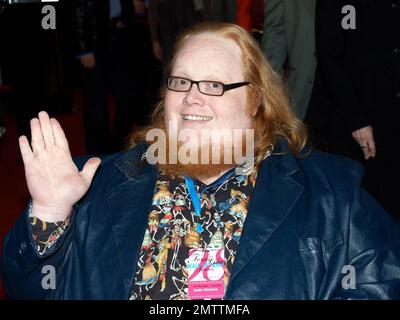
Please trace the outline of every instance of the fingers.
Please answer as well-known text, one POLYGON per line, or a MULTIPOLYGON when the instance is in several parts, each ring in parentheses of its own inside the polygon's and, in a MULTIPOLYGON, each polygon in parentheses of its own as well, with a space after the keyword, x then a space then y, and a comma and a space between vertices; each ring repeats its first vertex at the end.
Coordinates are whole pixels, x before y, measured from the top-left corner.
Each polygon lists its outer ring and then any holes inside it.
POLYGON ((366 146, 362 146, 363 154, 364 152, 364 159, 367 160, 372 157, 372 158, 375 157, 376 153, 375 146, 374 142, 367 141, 365 145, 366 146))
POLYGON ((50 119, 48 113, 44 111, 38 113, 38 118, 33 118, 30 122, 31 126, 31 130, 32 140, 31 141, 33 153, 37 153, 46 148, 48 149, 57 146, 68 152, 69 150, 68 142, 62 129, 61 126, 57 120, 53 118, 50 119))
POLYGON ((22 158, 25 165, 33 158, 33 153, 30 147, 28 140, 26 136, 21 136, 19 139, 19 145, 22 158))
POLYGON ((101 161, 100 158, 90 158, 86 163, 83 168, 81 172, 81 174, 89 186, 101 161))
POLYGON ((39 120, 36 118, 32 119, 31 119, 30 123, 31 127, 31 139, 32 149, 34 153, 39 152, 45 148, 45 145, 39 120))
POLYGON ((371 126, 367 126, 357 130, 352 133, 353 138, 356 140, 362 150, 365 160, 367 160, 371 157, 375 157, 376 155, 376 148, 374 139, 373 130, 371 126))
POLYGON ((367 148, 369 152, 371 157, 375 157, 376 155, 376 148, 375 144, 374 139, 369 140, 371 141, 367 141, 367 148))
POLYGON ((369 150, 367 146, 362 146, 362 150, 364 155, 364 159, 367 160, 371 157, 370 151, 369 150))
POLYGON ((359 145, 363 153, 364 157, 365 160, 370 159, 368 158, 372 155, 370 153, 368 141, 369 141, 368 137, 362 135, 362 134, 359 133, 354 136, 354 137, 359 145))
POLYGON ((52 127, 50 122, 49 115, 44 111, 40 111, 38 115, 42 132, 43 138, 45 145, 46 148, 50 148, 54 146, 54 140, 52 127))
POLYGON ((63 149, 68 152, 69 152, 69 146, 68 141, 62 128, 60 124, 55 118, 51 118, 50 121, 53 133, 54 141, 55 145, 63 149))

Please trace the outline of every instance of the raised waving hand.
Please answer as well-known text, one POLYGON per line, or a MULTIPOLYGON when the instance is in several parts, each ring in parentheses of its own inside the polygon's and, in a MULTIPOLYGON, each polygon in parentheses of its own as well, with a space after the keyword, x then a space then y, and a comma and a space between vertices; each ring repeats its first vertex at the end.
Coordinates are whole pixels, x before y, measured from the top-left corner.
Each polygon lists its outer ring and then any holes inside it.
POLYGON ((89 188, 95 173, 100 163, 100 158, 90 158, 86 163, 82 171, 79 171, 72 159, 69 149, 68 142, 62 129, 58 121, 52 117, 51 120, 46 112, 42 111, 38 114, 38 118, 31 119, 31 132, 32 140, 30 145, 25 135, 19 138, 19 144, 22 157, 24 163, 26 180, 29 191, 32 198, 32 215, 37 217, 42 220, 50 222, 61 221, 65 220, 72 211, 72 206, 83 197, 89 188))

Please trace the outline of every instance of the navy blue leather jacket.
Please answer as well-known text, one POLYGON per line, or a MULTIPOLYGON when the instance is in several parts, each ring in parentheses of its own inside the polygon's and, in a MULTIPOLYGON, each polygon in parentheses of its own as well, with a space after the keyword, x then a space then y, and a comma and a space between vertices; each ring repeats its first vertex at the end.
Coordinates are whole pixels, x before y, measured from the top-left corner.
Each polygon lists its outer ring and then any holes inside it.
MULTIPOLYGON (((392 219, 360 186, 363 168, 351 161, 340 157, 314 152, 304 158, 296 158, 290 154, 270 156, 261 164, 254 193, 244 227, 225 299, 400 299, 400 228, 392 219), (349 283, 349 274, 355 281, 352 289, 342 285, 349 283)), ((156 169, 149 165, 140 165, 140 160, 145 148, 142 144, 126 152, 105 157, 88 192, 75 208, 71 224, 66 232, 44 257, 39 256, 35 248, 26 211, 5 238, 2 256, 2 273, 7 293, 12 298, 37 299, 128 299, 133 283, 134 275, 148 217, 156 180, 156 169), (56 268, 56 289, 42 289, 43 268, 46 264, 56 268)))

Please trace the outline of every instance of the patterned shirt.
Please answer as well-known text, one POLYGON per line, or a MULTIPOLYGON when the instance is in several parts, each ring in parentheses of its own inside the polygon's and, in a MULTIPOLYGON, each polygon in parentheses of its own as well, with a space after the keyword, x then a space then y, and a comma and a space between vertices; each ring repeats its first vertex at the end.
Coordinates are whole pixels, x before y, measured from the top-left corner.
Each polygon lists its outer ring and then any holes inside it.
MULTIPOLYGON (((248 212, 247 208, 254 189, 258 170, 254 169, 246 175, 235 175, 234 168, 208 186, 197 180, 193 181, 200 200, 200 216, 196 215, 193 205, 184 177, 170 177, 159 175, 156 185, 148 220, 134 277, 134 284, 129 300, 155 299, 160 300, 188 300, 188 272, 186 264, 190 249, 197 248, 224 248, 224 287, 227 287, 243 227, 248 212)), ((67 229, 69 222, 69 218, 63 222, 51 223, 46 223, 35 217, 30 217, 33 235, 39 254, 44 255, 67 229)))
POLYGON ((256 177, 255 169, 250 175, 234 175, 232 170, 210 185, 208 186, 199 181, 195 180, 195 188, 200 199, 201 209, 200 217, 196 215, 189 192, 183 177, 172 179, 161 175, 157 182, 149 218, 142 245, 135 276, 135 282, 130 299, 184 300, 189 299, 188 292, 188 270, 186 264, 190 248, 224 248, 224 285, 226 289, 233 265, 244 223, 248 212, 247 208, 254 188, 256 177), (200 223, 202 232, 197 231, 200 223))
POLYGON ((38 253, 42 256, 50 250, 50 249, 62 235, 66 230, 70 222, 70 216, 63 221, 54 222, 54 223, 44 221, 36 217, 31 216, 32 206, 30 203, 29 208, 29 214, 33 237, 34 241, 35 241, 38 253))

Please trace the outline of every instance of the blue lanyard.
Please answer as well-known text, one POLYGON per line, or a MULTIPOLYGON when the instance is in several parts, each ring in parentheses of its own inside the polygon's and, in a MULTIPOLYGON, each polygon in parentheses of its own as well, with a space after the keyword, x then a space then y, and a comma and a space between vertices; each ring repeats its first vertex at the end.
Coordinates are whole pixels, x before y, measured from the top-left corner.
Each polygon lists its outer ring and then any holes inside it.
MULTIPOLYGON (((186 176, 185 177, 185 181, 190 197, 194 207, 196 216, 200 218, 201 214, 201 204, 200 199, 195 188, 194 182, 193 181, 190 177, 186 176)), ((202 226, 201 225, 200 221, 198 221, 197 226, 197 232, 202 233, 204 230, 202 226)))
MULTIPOLYGON (((196 216, 200 219, 201 215, 201 205, 200 198, 195 188, 194 182, 190 177, 186 176, 185 175, 184 179, 194 208, 196 216)), ((232 169, 219 178, 215 182, 208 186, 202 191, 200 195, 201 195, 207 190, 212 190, 214 193, 218 187, 220 186, 235 173, 234 169, 232 169)), ((204 230, 199 221, 197 224, 197 229, 196 231, 200 233, 204 231, 204 230)))

